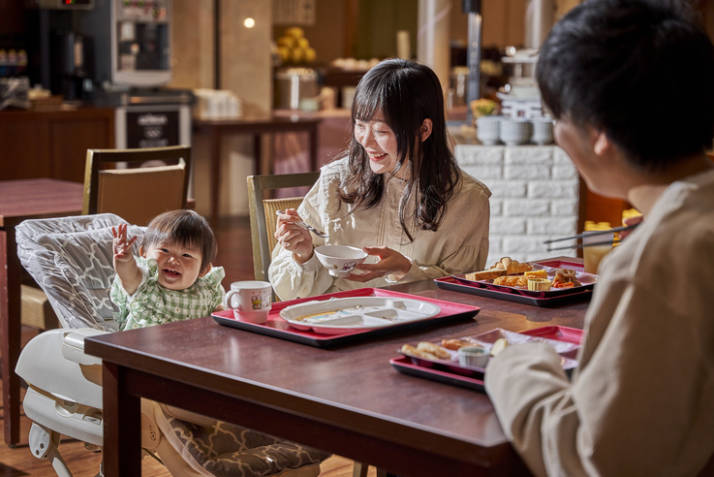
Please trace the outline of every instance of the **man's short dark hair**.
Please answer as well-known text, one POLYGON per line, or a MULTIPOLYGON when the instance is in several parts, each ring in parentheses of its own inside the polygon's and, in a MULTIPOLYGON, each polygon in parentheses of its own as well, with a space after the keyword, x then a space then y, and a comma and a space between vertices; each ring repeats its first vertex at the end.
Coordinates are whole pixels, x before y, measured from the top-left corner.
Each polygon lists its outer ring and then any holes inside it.
POLYGON ((684 157, 699 153, 712 146, 714 131, 714 48, 710 39, 698 23, 693 10, 680 0, 590 0, 570 11, 553 28, 540 50, 536 73, 543 100, 556 119, 564 117, 579 125, 590 125, 602 131, 627 154, 632 163, 650 171, 660 170, 684 157))

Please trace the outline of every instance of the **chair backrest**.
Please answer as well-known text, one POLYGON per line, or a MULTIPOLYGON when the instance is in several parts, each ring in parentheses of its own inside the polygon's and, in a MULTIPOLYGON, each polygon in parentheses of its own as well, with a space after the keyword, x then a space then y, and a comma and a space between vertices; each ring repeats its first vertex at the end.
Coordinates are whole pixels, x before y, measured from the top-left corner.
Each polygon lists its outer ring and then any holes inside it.
POLYGON ((250 220, 253 258, 254 274, 256 280, 267 280, 272 250, 276 243, 273 237, 275 230, 275 211, 287 208, 295 208, 301 203, 302 199, 298 197, 283 199, 276 199, 266 198, 266 192, 273 191, 279 189, 305 186, 310 187, 316 182, 320 172, 308 172, 308 173, 274 175, 253 175, 247 177, 250 220))
POLYGON ((119 215, 130 223, 138 225, 147 225, 152 218, 165 211, 186 208, 191 164, 190 155, 191 149, 187 146, 173 146, 169 147, 140 149, 87 149, 85 172, 83 214, 93 214, 107 212, 119 215), (149 164, 156 164, 157 160, 162 165, 145 167, 149 164))
MULTIPOLYGON (((102 214, 26 220, 16 227, 16 238, 20 262, 46 294, 63 328, 74 328, 89 327, 107 330, 117 330, 115 318, 116 307, 110 300, 109 293, 114 276, 112 244, 112 227, 128 223, 116 214, 102 214)), ((128 235, 137 237, 139 243, 143 235, 143 227, 130 225, 128 235)))

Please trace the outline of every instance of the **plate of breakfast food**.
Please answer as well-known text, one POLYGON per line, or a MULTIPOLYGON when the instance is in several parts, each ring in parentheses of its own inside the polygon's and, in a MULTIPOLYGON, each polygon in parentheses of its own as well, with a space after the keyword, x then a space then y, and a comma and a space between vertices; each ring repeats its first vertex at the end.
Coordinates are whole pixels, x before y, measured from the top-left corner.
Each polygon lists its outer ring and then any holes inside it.
POLYGON ((539 336, 497 328, 475 336, 468 336, 450 339, 443 339, 438 342, 420 342, 415 345, 411 344, 404 344, 398 351, 403 355, 411 358, 421 365, 436 364, 444 366, 455 372, 469 374, 473 371, 483 373, 490 359, 503 351, 506 347, 520 343, 535 342, 543 342, 552 347, 561 357, 561 362, 565 371, 574 369, 577 365, 576 356, 580 345, 572 341, 566 341, 548 336, 539 336))
POLYGON ((551 346, 560 357, 564 371, 569 375, 577 366, 577 356, 582 338, 582 330, 574 328, 552 325, 519 332, 514 332, 499 328, 475 335, 452 338, 447 338, 432 342, 406 343, 399 349, 400 356, 390 359, 391 366, 399 372, 404 374, 480 391, 484 390, 484 372, 490 360, 508 347, 521 343, 542 342, 551 346))
POLYGON ((317 333, 326 334, 339 334, 348 331, 355 331, 387 327, 427 319, 438 315, 441 310, 438 305, 426 301, 397 297, 383 297, 373 296, 367 297, 333 298, 326 300, 305 302, 289 306, 280 311, 280 317, 293 327, 299 330, 311 330, 317 333))
POLYGON ((555 264, 545 261, 529 263, 513 260, 509 257, 502 258, 488 270, 478 271, 454 276, 464 281, 485 283, 498 287, 516 288, 522 291, 539 292, 555 292, 565 290, 576 290, 585 287, 592 287, 597 280, 597 275, 586 273, 575 268, 568 268, 554 265, 562 265, 561 261, 555 264))
POLYGON ((543 306, 561 304, 576 298, 589 298, 597 281, 597 275, 584 272, 582 262, 564 257, 528 262, 520 262, 509 257, 503 257, 489 269, 435 279, 437 286, 480 295, 543 306))

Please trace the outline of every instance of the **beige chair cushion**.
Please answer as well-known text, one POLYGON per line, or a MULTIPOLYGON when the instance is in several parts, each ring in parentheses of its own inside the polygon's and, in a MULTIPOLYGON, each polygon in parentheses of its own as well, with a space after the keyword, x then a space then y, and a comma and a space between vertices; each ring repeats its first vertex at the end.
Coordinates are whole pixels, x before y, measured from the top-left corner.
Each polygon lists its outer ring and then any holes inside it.
POLYGON ((156 211, 167 211, 183 208, 183 188, 185 169, 183 165, 174 165, 145 168, 100 170, 98 176, 97 211, 121 211, 120 216, 131 224, 140 225, 147 225, 150 220, 157 215, 156 211), (149 201, 151 206, 147 207, 149 201))
POLYGON ((49 301, 44 292, 38 288, 21 284, 21 321, 22 325, 40 329, 48 329, 57 328, 59 325, 57 318, 53 311, 49 301))

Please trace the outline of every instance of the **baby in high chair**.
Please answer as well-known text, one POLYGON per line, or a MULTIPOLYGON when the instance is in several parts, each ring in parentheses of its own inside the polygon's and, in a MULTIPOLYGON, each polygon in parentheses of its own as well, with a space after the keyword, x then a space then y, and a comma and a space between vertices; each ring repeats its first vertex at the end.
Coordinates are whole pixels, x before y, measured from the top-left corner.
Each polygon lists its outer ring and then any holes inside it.
POLYGON ((138 237, 127 237, 127 224, 112 228, 113 237, 113 261, 116 274, 109 297, 119 308, 117 320, 121 331, 205 316, 220 308, 224 293, 221 282, 225 275, 223 267, 213 267, 212 262, 215 258, 217 250, 216 239, 208 223, 202 216, 191 210, 175 210, 160 214, 149 223, 139 247, 139 256, 133 256, 132 246, 138 237))

